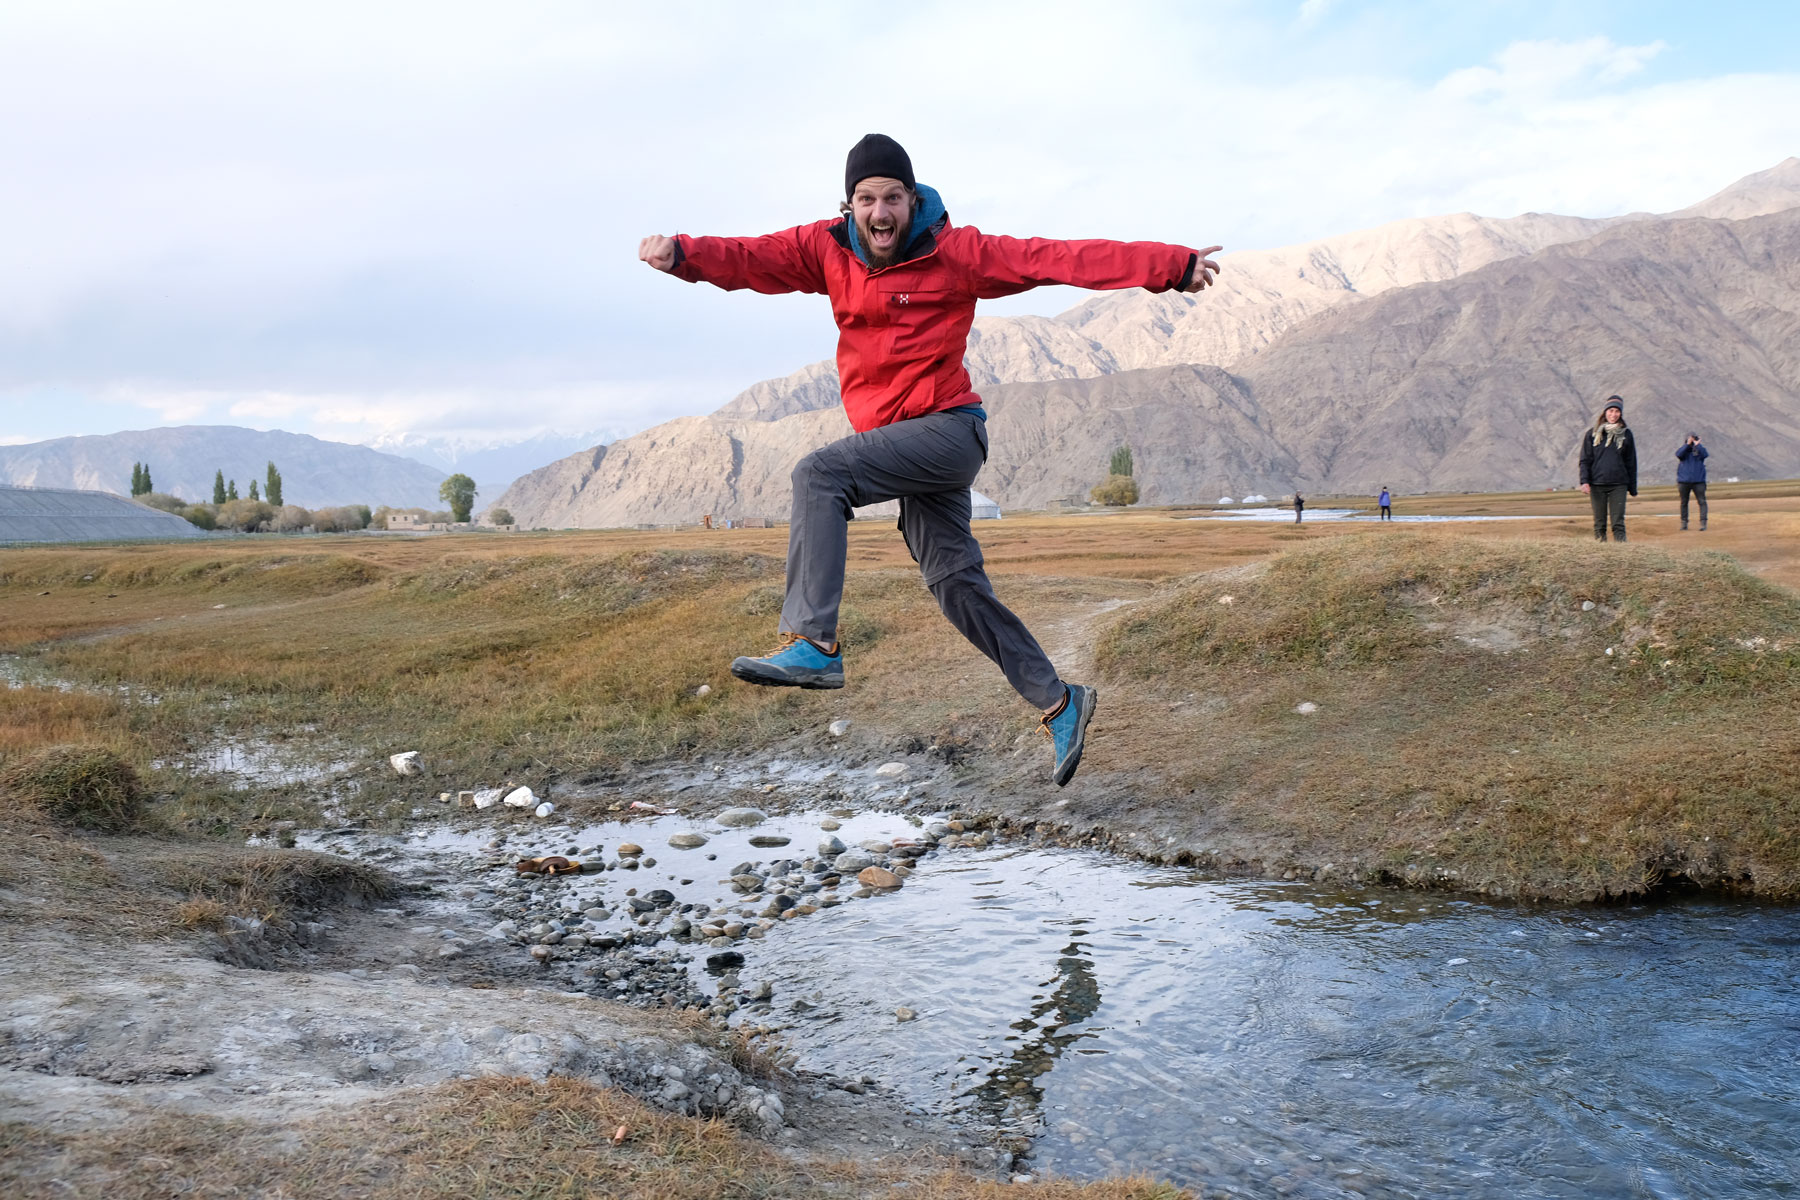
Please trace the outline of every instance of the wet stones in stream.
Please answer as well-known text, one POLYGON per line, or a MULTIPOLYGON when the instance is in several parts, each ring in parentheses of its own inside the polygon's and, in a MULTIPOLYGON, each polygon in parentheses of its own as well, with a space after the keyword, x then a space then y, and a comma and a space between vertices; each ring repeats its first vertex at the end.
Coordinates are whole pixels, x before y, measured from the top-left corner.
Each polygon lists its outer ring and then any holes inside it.
MULTIPOLYGON (((487 913, 487 938, 518 946, 524 953, 523 969, 549 973, 574 988, 635 1004, 692 1006, 721 1021, 743 1005, 755 1012, 770 1012, 772 988, 765 980, 741 987, 734 973, 716 983, 717 995, 702 995, 687 972, 688 961, 700 957, 711 973, 734 972, 746 961, 734 943, 763 936, 781 921, 801 919, 846 902, 901 887, 916 861, 940 844, 958 842, 951 825, 940 822, 922 830, 916 839, 868 840, 852 851, 835 835, 820 841, 818 856, 739 861, 717 882, 730 888, 731 898, 722 904, 687 902, 671 887, 640 889, 596 879, 594 875, 653 864, 636 843, 620 843, 615 862, 587 862, 596 874, 509 879, 490 886, 470 907, 487 913)), ((765 819, 758 810, 725 810, 749 825, 765 819)), ((791 838, 757 834, 750 844, 786 845, 791 838)), ((704 835, 694 834, 693 848, 706 843, 704 835)))

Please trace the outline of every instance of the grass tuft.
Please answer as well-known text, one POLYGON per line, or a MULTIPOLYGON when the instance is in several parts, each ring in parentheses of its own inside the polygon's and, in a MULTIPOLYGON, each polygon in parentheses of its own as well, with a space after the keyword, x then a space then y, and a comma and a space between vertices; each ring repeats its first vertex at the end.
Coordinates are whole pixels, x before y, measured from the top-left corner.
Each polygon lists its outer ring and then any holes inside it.
POLYGON ((120 832, 137 826, 144 817, 144 788, 134 768, 112 750, 94 746, 66 745, 49 747, 25 754, 0 772, 0 791, 60 825, 106 832, 120 832))

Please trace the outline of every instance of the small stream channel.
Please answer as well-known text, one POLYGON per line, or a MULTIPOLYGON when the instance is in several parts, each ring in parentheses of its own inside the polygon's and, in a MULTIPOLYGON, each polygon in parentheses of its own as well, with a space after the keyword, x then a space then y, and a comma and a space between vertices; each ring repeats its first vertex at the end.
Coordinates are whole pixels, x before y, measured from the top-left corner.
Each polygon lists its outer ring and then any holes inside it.
MULTIPOLYGON (((733 1018, 779 1026, 802 1066, 852 1079, 868 1076, 912 1106, 959 1114, 1030 1138, 1024 1168, 1080 1177, 1135 1172, 1259 1196, 1669 1197, 1795 1194, 1800 1132, 1800 910, 1699 899, 1629 907, 1556 909, 1509 907, 1424 893, 1226 880, 1089 851, 1001 844, 933 850, 899 889, 845 902, 732 943, 746 958, 738 977, 774 985, 768 1005, 743 1008, 733 1018)), ((622 890, 667 887, 686 903, 746 907, 723 880, 738 862, 813 855, 830 819, 846 844, 918 835, 917 825, 894 813, 778 815, 753 828, 728 829, 682 817, 578 827, 545 825, 512 835, 512 855, 641 842, 656 865, 570 878, 561 906, 609 905, 621 933, 631 930, 622 890), (705 832, 705 848, 674 850, 666 839, 684 829, 705 832), (788 848, 751 848, 750 835, 792 837, 788 848)), ((383 859, 494 860, 492 825, 460 830, 435 825, 404 836, 305 841, 383 859)), ((688 972, 702 992, 717 980, 696 944, 688 972)), ((491 887, 464 901, 470 927, 496 899, 491 887)))

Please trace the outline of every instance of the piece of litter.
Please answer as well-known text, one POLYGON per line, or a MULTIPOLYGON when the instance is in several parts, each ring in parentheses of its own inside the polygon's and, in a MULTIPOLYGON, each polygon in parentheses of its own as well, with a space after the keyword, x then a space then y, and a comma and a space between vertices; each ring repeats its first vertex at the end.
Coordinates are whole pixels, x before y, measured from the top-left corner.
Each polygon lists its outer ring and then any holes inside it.
POLYGON ((1293 711, 1299 714, 1308 715, 1315 713, 1319 711, 1319 707, 1315 702, 1307 701, 1296 705, 1293 711))
POLYGON ((1455 966, 1467 964, 1470 960, 1464 957, 1456 957, 1448 960, 1446 966, 1455 966))
POLYGON ((640 801, 632 801, 628 807, 634 810, 646 811, 662 815, 670 815, 678 810, 660 807, 640 801))
POLYGON ((546 801, 536 806, 534 813, 536 817, 543 818, 550 816, 555 811, 555 807, 553 803, 546 801))

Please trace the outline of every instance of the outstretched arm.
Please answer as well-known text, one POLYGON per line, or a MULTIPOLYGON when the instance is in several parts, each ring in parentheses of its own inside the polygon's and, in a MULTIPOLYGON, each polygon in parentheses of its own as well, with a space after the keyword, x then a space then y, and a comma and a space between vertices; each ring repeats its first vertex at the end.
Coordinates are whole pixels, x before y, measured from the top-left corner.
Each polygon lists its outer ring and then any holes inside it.
POLYGON ((640 242, 639 259, 656 269, 691 282, 708 282, 727 290, 748 289, 770 294, 792 292, 823 292, 827 289, 818 260, 807 238, 812 227, 799 227, 760 237, 742 238, 651 235, 640 242))
POLYGON ((1220 265, 1209 256, 1223 248, 1215 245, 1201 250, 1163 243, 1086 240, 1019 239, 971 232, 976 240, 969 270, 971 287, 978 298, 997 298, 1053 283, 1097 289, 1145 288, 1155 292, 1174 290, 1197 292, 1212 284, 1220 265))

